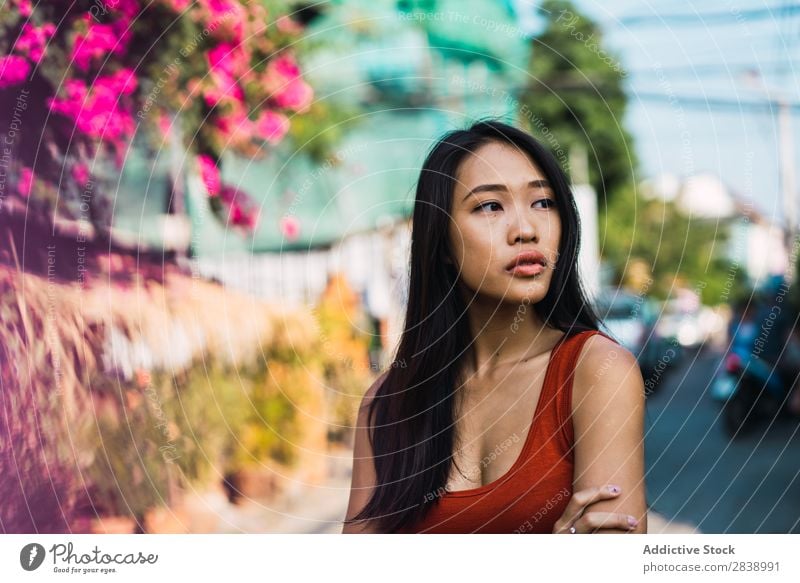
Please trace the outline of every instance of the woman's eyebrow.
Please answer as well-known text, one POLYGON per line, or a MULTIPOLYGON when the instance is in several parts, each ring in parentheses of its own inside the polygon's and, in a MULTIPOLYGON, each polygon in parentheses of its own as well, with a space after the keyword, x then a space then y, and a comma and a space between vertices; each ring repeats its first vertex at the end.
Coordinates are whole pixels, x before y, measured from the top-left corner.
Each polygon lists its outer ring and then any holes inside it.
MULTIPOLYGON (((508 188, 503 184, 483 184, 477 186, 468 192, 467 194, 461 201, 465 201, 470 195, 479 193, 480 192, 508 192, 508 188)), ((528 184, 528 188, 550 188, 550 184, 545 178, 540 178, 536 180, 531 180, 528 184)))
MULTIPOLYGON (((508 192, 508 188, 502 184, 483 184, 485 185, 480 185, 470 190, 461 202, 471 195, 482 192, 486 192, 493 191, 491 192, 501 191, 508 192)), ((547 179, 537 179, 529 182, 527 186, 530 188, 549 188, 550 185, 547 179)))

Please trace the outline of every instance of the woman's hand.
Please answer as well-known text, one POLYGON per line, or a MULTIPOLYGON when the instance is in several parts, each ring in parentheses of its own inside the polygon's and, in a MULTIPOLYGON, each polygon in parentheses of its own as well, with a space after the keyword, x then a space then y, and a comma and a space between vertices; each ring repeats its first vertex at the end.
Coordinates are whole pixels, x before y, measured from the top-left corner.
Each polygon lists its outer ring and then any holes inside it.
POLYGON ((621 490, 618 486, 608 485, 609 486, 591 488, 575 492, 571 498, 564 512, 554 525, 553 534, 592 533, 595 529, 606 528, 615 528, 625 530, 633 530, 638 523, 634 517, 624 513, 594 512, 583 513, 587 506, 600 500, 614 498, 620 494, 621 490))

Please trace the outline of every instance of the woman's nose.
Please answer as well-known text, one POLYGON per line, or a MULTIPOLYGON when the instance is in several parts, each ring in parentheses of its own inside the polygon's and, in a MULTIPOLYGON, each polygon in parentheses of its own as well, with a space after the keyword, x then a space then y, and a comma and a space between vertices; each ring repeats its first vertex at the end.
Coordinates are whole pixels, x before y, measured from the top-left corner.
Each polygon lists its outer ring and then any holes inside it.
POLYGON ((532 216, 528 213, 532 212, 529 210, 527 214, 525 211, 519 211, 513 214, 510 219, 510 223, 508 227, 509 233, 510 244, 514 244, 521 240, 526 241, 530 240, 535 241, 537 237, 537 227, 532 216))

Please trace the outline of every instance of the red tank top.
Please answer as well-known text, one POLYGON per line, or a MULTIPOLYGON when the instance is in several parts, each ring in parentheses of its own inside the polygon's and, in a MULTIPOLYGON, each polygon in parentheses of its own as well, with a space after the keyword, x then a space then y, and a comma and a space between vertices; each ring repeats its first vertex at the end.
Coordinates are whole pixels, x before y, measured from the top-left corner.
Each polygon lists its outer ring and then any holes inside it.
POLYGON ((552 533, 554 524, 564 511, 572 495, 573 467, 574 463, 573 448, 574 437, 571 419, 572 383, 577 358, 584 343, 591 336, 601 332, 590 330, 562 337, 552 350, 536 410, 519 457, 505 474, 489 484, 468 490, 444 491, 425 503, 431 505, 423 519, 401 531, 405 533, 552 533))

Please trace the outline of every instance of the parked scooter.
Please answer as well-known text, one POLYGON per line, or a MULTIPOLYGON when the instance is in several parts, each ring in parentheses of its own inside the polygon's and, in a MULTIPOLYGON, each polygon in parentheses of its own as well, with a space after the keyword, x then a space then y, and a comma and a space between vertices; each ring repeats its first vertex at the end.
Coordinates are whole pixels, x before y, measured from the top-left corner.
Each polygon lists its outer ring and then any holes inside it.
POLYGON ((733 349, 725 356, 724 371, 718 378, 714 391, 715 397, 724 399, 723 410, 723 422, 726 432, 733 438, 748 433, 759 419, 771 419, 782 413, 784 404, 791 384, 784 379, 781 371, 762 358, 733 349))
POLYGON ((763 325, 765 318, 770 318, 763 305, 757 306, 752 302, 742 307, 741 319, 732 326, 730 332, 731 346, 724 358, 723 366, 713 383, 711 391, 712 397, 723 402, 723 425, 726 432, 733 438, 749 433, 760 420, 770 420, 780 415, 791 415, 787 405, 797 372, 800 359, 800 344, 794 334, 788 334, 782 319, 771 317, 769 328, 763 325), (764 330, 769 330, 769 334, 764 334, 764 330), (772 348, 764 349, 767 344, 772 348))

